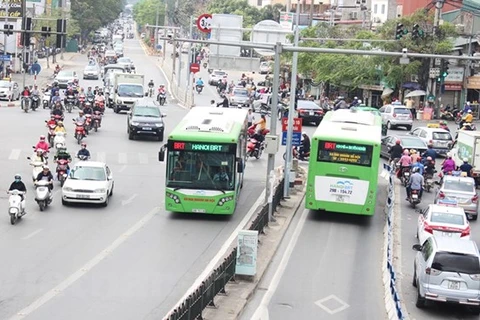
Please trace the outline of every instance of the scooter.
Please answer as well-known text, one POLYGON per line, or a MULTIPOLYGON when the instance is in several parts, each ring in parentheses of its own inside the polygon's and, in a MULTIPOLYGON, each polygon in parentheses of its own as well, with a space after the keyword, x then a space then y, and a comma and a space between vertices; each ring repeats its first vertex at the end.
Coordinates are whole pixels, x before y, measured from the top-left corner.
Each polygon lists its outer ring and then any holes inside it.
POLYGON ((426 174, 424 179, 425 180, 424 187, 424 188, 426 192, 430 192, 431 188, 432 190, 434 186, 433 175, 428 175, 426 174))
POLYGON ((50 108, 51 108, 50 102, 51 100, 51 93, 49 92, 45 92, 43 96, 42 101, 43 109, 50 108))
POLYGON ((92 128, 92 118, 91 114, 86 114, 85 117, 86 118, 85 125, 85 130, 87 134, 92 128))
POLYGON ((77 141, 77 142, 79 145, 84 137, 85 137, 86 133, 85 128, 85 124, 81 122, 76 122, 75 125, 76 125, 75 129, 75 133, 74 136, 77 141))
POLYGON ((63 132, 57 132, 54 139, 53 144, 58 152, 59 148, 66 147, 66 137, 65 139, 66 134, 63 132))
POLYGON ((403 185, 406 187, 408 182, 410 178, 410 169, 408 168, 403 168, 400 170, 402 170, 400 178, 403 185))
POLYGON ((102 115, 100 111, 94 111, 93 120, 93 128, 95 132, 97 132, 101 125, 101 123, 102 115))
POLYGON ((40 99, 38 95, 33 95, 31 99, 31 107, 34 112, 39 106, 39 101, 40 99))
POLYGON ((35 183, 35 187, 36 191, 35 200, 39 206, 40 211, 44 211, 47 206, 51 204, 53 198, 50 191, 49 186, 50 182, 43 180, 41 180, 35 183))
POLYGON ((409 201, 413 209, 414 208, 415 208, 417 204, 419 204, 421 201, 419 195, 420 190, 411 190, 409 201))
POLYGON ((11 225, 15 224, 17 220, 21 219, 22 216, 25 215, 25 200, 22 200, 22 195, 25 195, 25 192, 17 190, 11 190, 13 191, 8 191, 6 192, 10 195, 9 200, 9 206, 8 213, 9 211, 11 225))
MULTIPOLYGON (((300 151, 298 147, 296 146, 295 145, 292 149, 292 155, 294 159, 302 160, 303 161, 307 161, 309 160, 310 152, 308 152, 304 153, 302 157, 300 155, 300 151)), ((283 155, 283 159, 286 160, 286 151, 283 155)))
POLYGON ((163 106, 165 104, 166 100, 166 94, 164 93, 159 93, 157 99, 160 105, 163 106))
POLYGON ((199 95, 202 91, 203 89, 203 86, 199 85, 196 85, 196 90, 199 95))
POLYGON ((254 157, 258 160, 261 156, 263 152, 264 148, 264 142, 260 142, 254 138, 250 138, 247 144, 247 156, 250 157, 254 157))
POLYGON ((54 139, 56 135, 55 131, 56 125, 52 123, 53 124, 48 124, 48 141, 51 149, 52 148, 54 147, 54 139))
MULTIPOLYGON (((32 181, 35 181, 40 172, 42 172, 43 168, 43 167, 45 164, 45 162, 39 161, 31 161, 29 165, 33 166, 32 173, 32 181)), ((29 157, 27 157, 28 161, 32 159, 29 157)))
POLYGON ((69 161, 64 159, 61 159, 57 160, 57 169, 56 167, 57 178, 60 182, 61 187, 63 187, 63 185, 67 177, 68 172, 68 165, 69 161))
POLYGON ((65 107, 68 112, 71 113, 75 104, 75 97, 72 95, 68 95, 66 101, 66 105, 65 107))
POLYGON ((25 113, 28 113, 30 106, 30 98, 25 96, 23 97, 22 98, 21 105, 23 110, 24 110, 25 113))

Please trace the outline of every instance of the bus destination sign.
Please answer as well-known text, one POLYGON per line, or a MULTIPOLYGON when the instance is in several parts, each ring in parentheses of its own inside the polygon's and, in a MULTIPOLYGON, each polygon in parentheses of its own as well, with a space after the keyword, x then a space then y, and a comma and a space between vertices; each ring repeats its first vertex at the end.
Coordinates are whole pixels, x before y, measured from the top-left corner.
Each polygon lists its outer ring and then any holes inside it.
POLYGON ((329 162, 338 163, 359 165, 364 166, 370 166, 371 164, 372 150, 373 152, 372 146, 356 144, 343 143, 337 142, 323 141, 319 141, 318 156, 318 161, 323 162, 329 162))
POLYGON ((170 150, 175 151, 187 151, 210 152, 221 152, 225 153, 230 151, 230 145, 228 144, 209 143, 199 142, 190 142, 170 141, 169 144, 170 150))

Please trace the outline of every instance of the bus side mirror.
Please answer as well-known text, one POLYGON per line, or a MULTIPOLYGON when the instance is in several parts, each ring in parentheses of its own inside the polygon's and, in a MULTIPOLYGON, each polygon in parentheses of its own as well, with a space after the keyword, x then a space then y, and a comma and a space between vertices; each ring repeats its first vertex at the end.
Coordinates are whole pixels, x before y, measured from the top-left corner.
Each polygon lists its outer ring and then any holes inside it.
POLYGON ((244 162, 243 159, 237 158, 237 173, 243 173, 244 166, 244 162))
POLYGON ((163 162, 165 157, 165 150, 166 150, 165 146, 162 146, 162 147, 159 152, 158 155, 158 160, 159 162, 163 162))

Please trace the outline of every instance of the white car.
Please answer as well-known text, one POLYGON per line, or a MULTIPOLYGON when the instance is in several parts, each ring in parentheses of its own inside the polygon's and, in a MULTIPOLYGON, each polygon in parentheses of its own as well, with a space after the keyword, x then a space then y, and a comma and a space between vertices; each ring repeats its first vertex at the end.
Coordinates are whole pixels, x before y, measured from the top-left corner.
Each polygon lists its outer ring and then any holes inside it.
POLYGON ((87 65, 84 70, 83 73, 83 79, 93 79, 98 80, 100 76, 100 70, 99 66, 95 64, 96 65, 87 65))
POLYGON ((88 203, 101 204, 106 207, 109 201, 109 197, 113 194, 114 182, 112 173, 107 165, 102 162, 84 161, 80 161, 74 165, 62 188, 62 204, 66 205, 69 203, 88 203))
POLYGON ((4 80, 0 80, 0 99, 5 100, 19 100, 20 98, 20 89, 18 83, 4 80))
POLYGON ((225 79, 229 76, 228 75, 225 71, 219 70, 213 70, 209 77, 209 84, 212 85, 217 85, 219 80, 225 79))
POLYGON ((58 84, 60 88, 65 89, 68 87, 68 84, 72 84, 75 80, 79 80, 76 72, 71 70, 62 70, 56 76, 54 81, 58 84))
POLYGON ((419 216, 417 226, 417 237, 421 246, 429 237, 444 237, 469 240, 470 238, 470 226, 465 214, 464 209, 455 205, 445 205, 431 204, 419 216))

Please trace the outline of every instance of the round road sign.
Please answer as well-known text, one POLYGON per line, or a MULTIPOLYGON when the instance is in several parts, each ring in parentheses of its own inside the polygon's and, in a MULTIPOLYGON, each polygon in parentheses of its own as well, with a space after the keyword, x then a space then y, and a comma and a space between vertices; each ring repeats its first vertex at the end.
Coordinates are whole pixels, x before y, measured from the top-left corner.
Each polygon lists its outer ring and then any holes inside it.
POLYGON ((199 72, 200 70, 200 64, 196 63, 191 63, 190 66, 190 72, 195 73, 199 72))
POLYGON ((208 33, 211 31, 212 15, 210 14, 203 14, 197 18, 197 26, 199 30, 203 32, 208 33))

